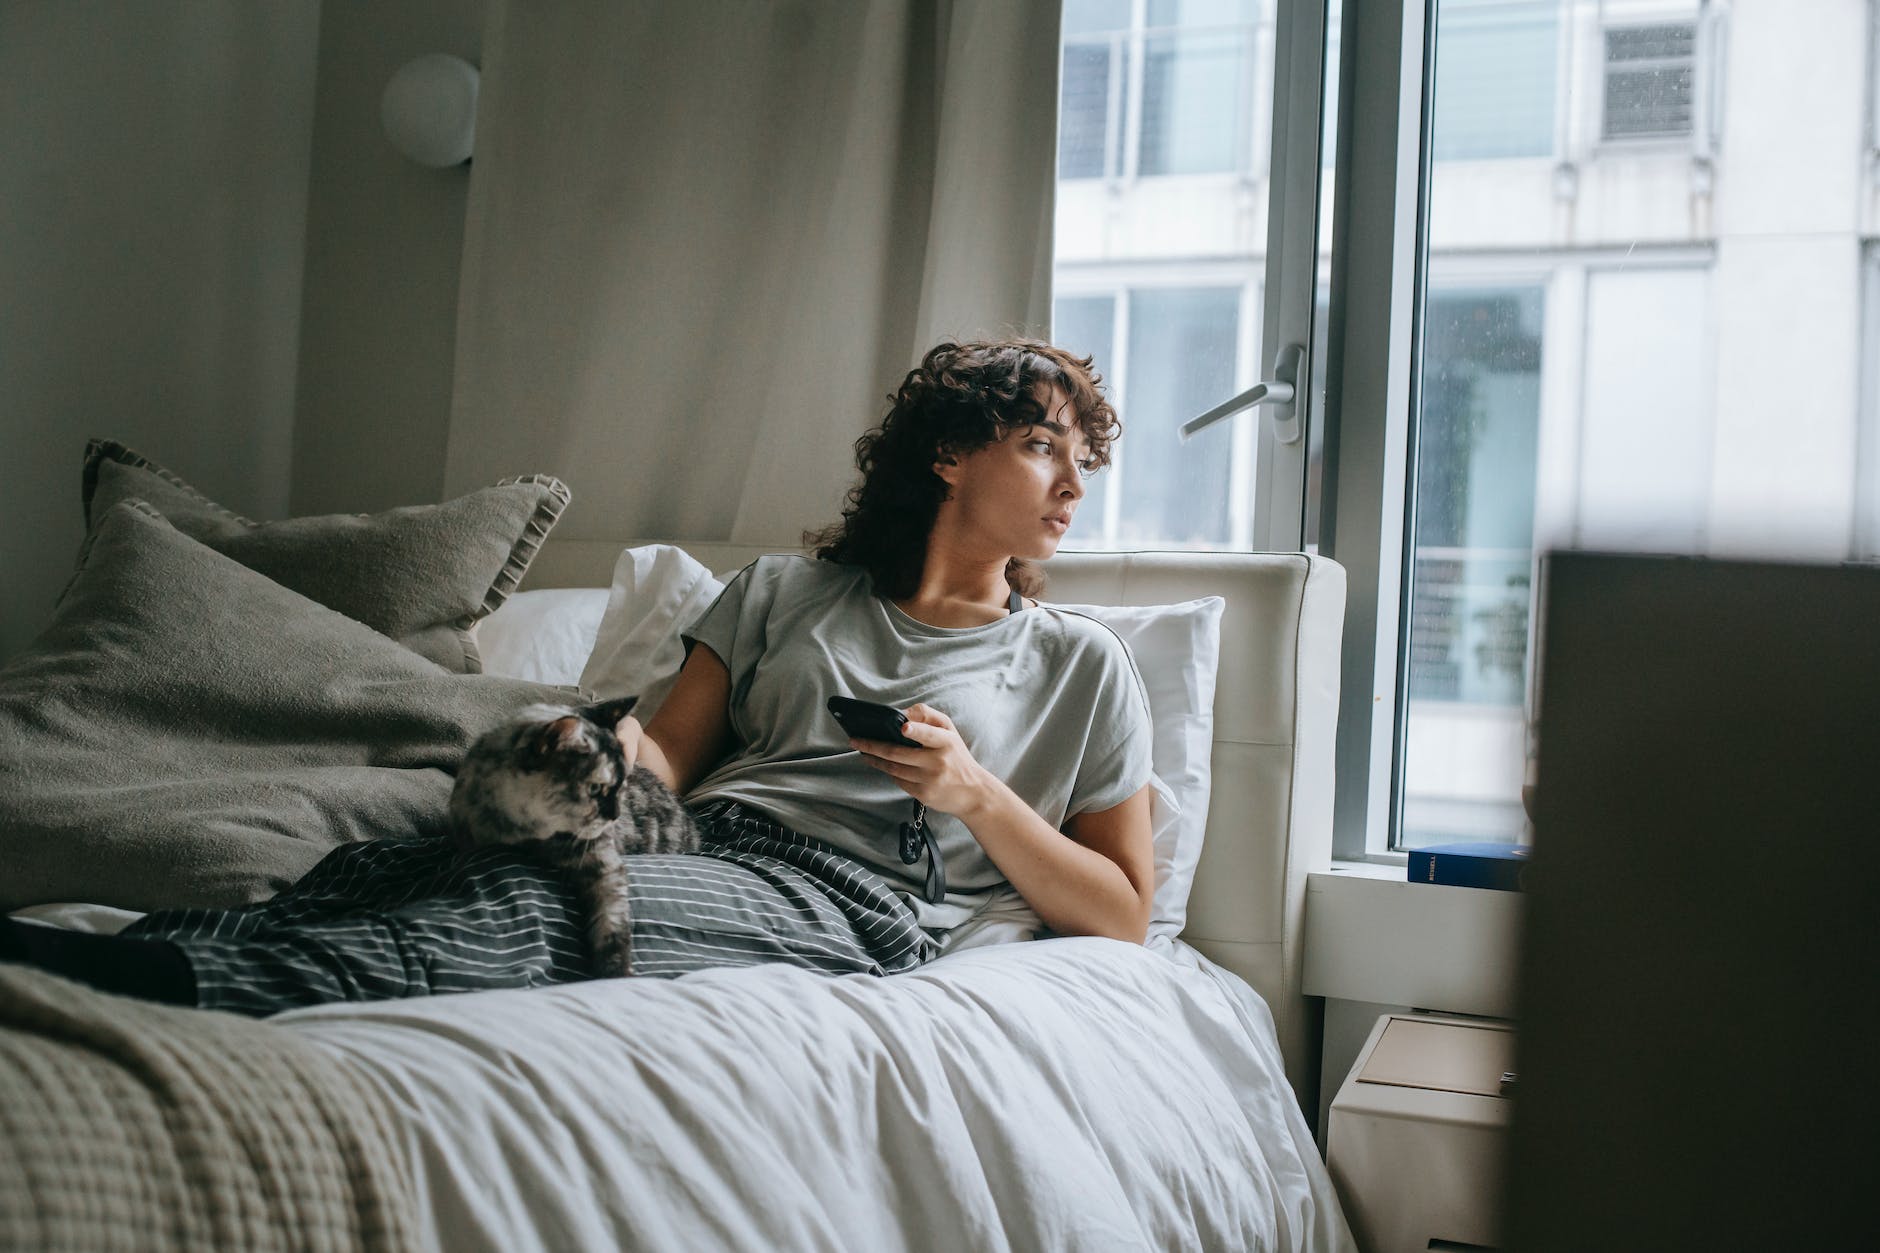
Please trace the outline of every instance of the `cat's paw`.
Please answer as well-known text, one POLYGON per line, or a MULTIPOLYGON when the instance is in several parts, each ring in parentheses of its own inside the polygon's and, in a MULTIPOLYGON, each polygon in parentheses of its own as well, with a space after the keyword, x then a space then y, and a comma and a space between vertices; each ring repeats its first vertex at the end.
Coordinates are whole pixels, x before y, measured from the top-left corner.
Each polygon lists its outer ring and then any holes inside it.
POLYGON ((594 962, 594 972, 596 978, 614 978, 625 977, 630 974, 630 955, 627 935, 623 933, 610 937, 597 944, 594 962))

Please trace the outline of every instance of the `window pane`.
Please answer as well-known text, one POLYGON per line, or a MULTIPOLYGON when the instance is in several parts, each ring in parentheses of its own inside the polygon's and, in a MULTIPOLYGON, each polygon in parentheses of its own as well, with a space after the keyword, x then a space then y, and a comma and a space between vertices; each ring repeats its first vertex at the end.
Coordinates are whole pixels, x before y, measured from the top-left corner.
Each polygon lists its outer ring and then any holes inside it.
POLYGON ((1410 687, 1412 736, 1418 734, 1417 700, 1439 700, 1519 706, 1523 695, 1529 566, 1533 530, 1536 442, 1539 411, 1540 291, 1432 293, 1425 322, 1425 354, 1417 472, 1417 522, 1411 621, 1410 687))
POLYGON ((1099 178, 1107 174, 1106 158, 1109 151, 1110 85, 1113 50, 1109 43, 1067 45, 1063 51, 1061 87, 1058 178, 1099 178))
POLYGON ((1433 140, 1437 160, 1547 156, 1554 151, 1558 0, 1442 0, 1439 9, 1436 64, 1436 113, 1433 140))
POLYGON ((1149 35, 1145 41, 1139 171, 1143 176, 1231 172, 1245 165, 1245 110, 1241 104, 1252 53, 1245 31, 1149 35))
MULTIPOLYGON (((1094 368, 1103 378, 1107 393, 1114 404, 1116 400, 1112 368, 1115 298, 1110 296, 1059 297, 1054 303, 1052 340, 1058 345, 1093 359, 1094 368)), ((1073 546, 1101 547, 1107 540, 1105 521, 1114 468, 1105 468, 1087 481, 1087 494, 1079 506, 1067 543, 1073 546)))
POLYGON ((1251 25, 1260 18, 1260 0, 1148 0, 1146 22, 1150 29, 1181 26, 1251 25))
POLYGON ((1778 6, 1670 0, 1645 6, 1586 0, 1439 0, 1433 118, 1435 155, 1552 155, 1552 161, 1432 164, 1414 487, 1403 619, 1397 842, 1411 846, 1448 839, 1526 838, 1518 792, 1529 763, 1532 575, 1540 552, 1569 547, 1830 561, 1846 558, 1862 536, 1861 510, 1880 495, 1880 468, 1862 472, 1860 450, 1880 447, 1873 404, 1862 406, 1863 368, 1863 215, 1880 195, 1880 165, 1858 162, 1875 90, 1868 66, 1867 6, 1810 6, 1811 23, 1781 21, 1778 6), (1681 136, 1693 142, 1607 146, 1608 137, 1681 136), (1645 10, 1647 24, 1605 24, 1645 10), (1563 79, 1554 64, 1589 67, 1563 79))
POLYGON ((1177 436, 1179 425, 1235 393, 1240 293, 1237 289, 1143 289, 1130 293, 1128 356, 1128 405, 1123 474, 1128 489, 1120 511, 1119 538, 1127 545, 1225 546, 1229 541, 1228 501, 1231 423, 1217 423, 1182 445, 1177 436))
POLYGON ((1255 527, 1255 415, 1241 415, 1180 444, 1176 428, 1249 386, 1257 350, 1258 315, 1246 312, 1264 271, 1267 222, 1259 208, 1267 146, 1254 143, 1273 91, 1274 0, 1128 0, 1119 7, 1066 3, 1059 178, 1054 226, 1055 340, 1096 357, 1126 431, 1110 470, 1095 479, 1067 543, 1089 547, 1247 546, 1255 527), (1103 119, 1096 101, 1104 47, 1110 57, 1103 119), (1095 132, 1107 124, 1107 154, 1100 170, 1095 132), (1191 176, 1173 187, 1167 176, 1191 176))
POLYGON ((1130 25, 1130 0, 1063 0, 1061 37, 1068 39, 1074 36, 1109 32, 1128 29, 1130 25))

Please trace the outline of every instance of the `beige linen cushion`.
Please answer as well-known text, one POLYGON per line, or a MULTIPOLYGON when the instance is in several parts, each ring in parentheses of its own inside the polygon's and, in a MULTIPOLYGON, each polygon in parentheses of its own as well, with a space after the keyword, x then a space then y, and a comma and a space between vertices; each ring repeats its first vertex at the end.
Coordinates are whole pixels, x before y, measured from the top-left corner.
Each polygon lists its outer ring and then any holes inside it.
POLYGON ((558 689, 496 676, 450 674, 373 630, 286 588, 190 539, 141 501, 126 501, 100 514, 73 581, 46 631, 0 671, 0 912, 51 901, 85 901, 142 911, 172 907, 229 907, 268 897, 299 878, 333 847, 353 840, 443 835, 453 773, 473 739, 525 705, 558 696, 558 689))
POLYGON ((257 523, 222 507, 172 472, 119 443, 93 439, 85 454, 82 495, 88 533, 111 506, 131 498, 146 501, 183 533, 277 583, 371 627, 455 673, 478 673, 482 667, 471 626, 505 602, 571 497, 565 485, 550 476, 517 477, 439 504, 403 507, 376 514, 311 516, 257 523))

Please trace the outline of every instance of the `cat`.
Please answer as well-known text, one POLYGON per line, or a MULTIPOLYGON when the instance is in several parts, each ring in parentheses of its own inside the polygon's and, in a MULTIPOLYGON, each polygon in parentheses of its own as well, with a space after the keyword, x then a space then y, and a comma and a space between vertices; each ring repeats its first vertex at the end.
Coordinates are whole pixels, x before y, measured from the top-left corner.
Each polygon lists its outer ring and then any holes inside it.
POLYGON ((470 748, 457 775, 448 807, 455 837, 466 848, 500 843, 541 847, 571 881, 589 916, 588 941, 598 977, 624 976, 629 970, 629 911, 625 854, 696 852, 700 844, 697 823, 671 790, 645 765, 626 770, 616 728, 638 699, 630 696, 589 706, 534 704, 478 739, 470 748))

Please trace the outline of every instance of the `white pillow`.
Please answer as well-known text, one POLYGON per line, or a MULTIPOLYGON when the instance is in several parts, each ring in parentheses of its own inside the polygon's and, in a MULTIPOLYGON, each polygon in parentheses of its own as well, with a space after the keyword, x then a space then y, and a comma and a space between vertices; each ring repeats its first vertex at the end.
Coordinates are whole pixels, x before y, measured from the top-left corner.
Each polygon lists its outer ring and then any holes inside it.
POLYGON ((1145 606, 1058 605, 1089 616, 1112 628, 1128 647, 1146 686, 1153 728, 1152 764, 1156 794, 1153 823, 1156 884, 1149 935, 1178 935, 1185 924, 1187 903, 1205 834, 1210 795, 1213 714, 1224 598, 1213 596, 1176 604, 1145 606))
POLYGON ((605 589, 579 588, 520 591, 475 626, 475 634, 485 673, 549 684, 576 685, 591 652, 609 596, 605 589))
POLYGON ((632 694, 640 697, 633 713, 643 724, 650 721, 676 681, 685 657, 680 632, 698 619, 720 594, 724 584, 699 562, 677 546, 658 544, 624 549, 617 560, 593 647, 579 681, 603 700, 632 694))

